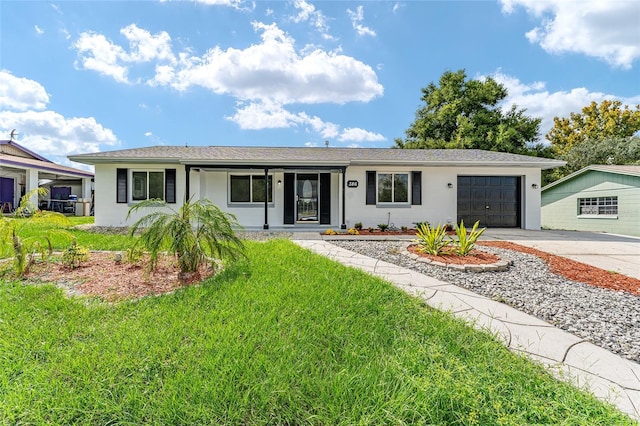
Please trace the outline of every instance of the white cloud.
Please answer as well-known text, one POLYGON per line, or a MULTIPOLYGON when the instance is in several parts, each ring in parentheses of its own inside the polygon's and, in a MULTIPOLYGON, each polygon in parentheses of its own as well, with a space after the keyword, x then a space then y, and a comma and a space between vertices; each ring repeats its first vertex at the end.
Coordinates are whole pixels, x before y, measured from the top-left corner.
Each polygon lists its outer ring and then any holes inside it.
POLYGON ((255 2, 251 2, 243 0, 195 0, 196 4, 197 3, 208 5, 219 6, 227 6, 232 7, 239 10, 246 11, 250 11, 255 9, 255 2))
POLYGON ((241 100, 273 101, 285 104, 294 103, 336 103, 341 104, 354 101, 366 102, 383 94, 383 87, 379 84, 374 70, 369 66, 351 57, 317 48, 296 52, 295 41, 275 24, 268 25, 254 21, 254 29, 261 32, 261 43, 252 45, 245 49, 228 48, 224 50, 219 47, 212 48, 201 57, 182 55, 177 66, 167 65, 157 68, 157 75, 150 83, 156 85, 169 85, 181 91, 193 86, 204 87, 218 94, 229 94, 241 100))
POLYGON ((37 25, 35 25, 34 28, 36 32, 36 34, 40 35, 44 34, 44 30, 42 29, 37 25))
POLYGON ((375 142, 387 140, 384 136, 358 128, 348 128, 341 130, 338 124, 327 122, 316 116, 310 116, 303 112, 294 113, 287 110, 282 104, 275 102, 254 102, 244 103, 240 102, 237 106, 236 113, 232 116, 225 118, 238 124, 240 128, 254 130, 279 128, 306 127, 308 131, 312 131, 318 134, 322 139, 336 139, 342 142, 352 141, 361 142, 375 142))
POLYGON ((376 35, 375 31, 368 27, 363 25, 362 23, 364 20, 364 11, 363 6, 359 5, 355 12, 347 8, 347 13, 351 20, 353 28, 354 28, 359 36, 366 36, 364 35, 374 36, 376 35))
MULTIPOLYGON (((32 80, 16 77, 5 71, 0 71, 0 134, 9 134, 11 129, 17 129, 20 136, 17 142, 31 150, 57 163, 71 165, 66 156, 79 153, 99 151, 101 146, 115 146, 120 143, 111 130, 102 126, 92 117, 76 117, 68 118, 54 111, 45 110, 49 99, 43 86, 32 80), (8 92, 14 102, 5 102, 5 96, 8 92)), ((72 166, 86 169, 88 167, 75 164, 72 166)))
POLYGON ((394 14, 398 12, 400 9, 406 5, 399 3, 395 3, 392 10, 394 14))
POLYGON ((171 39, 168 32, 162 31, 153 36, 149 31, 139 28, 135 24, 131 24, 123 29, 119 32, 129 41, 129 54, 124 55, 122 59, 126 62, 135 62, 140 63, 149 62, 153 60, 167 61, 173 64, 176 60, 171 50, 171 39))
POLYGON ((88 70, 92 70, 104 75, 109 76, 122 83, 127 83, 128 68, 119 63, 126 54, 122 48, 109 41, 104 35, 90 32, 86 32, 81 34, 79 38, 72 46, 77 49, 80 59, 80 65, 76 61, 76 66, 88 70))
MULTIPOLYGON (((245 129, 281 128, 302 125, 326 138, 339 137, 339 127, 303 113, 291 113, 284 106, 292 104, 367 102, 383 94, 383 89, 372 67, 340 52, 324 50, 320 47, 308 45, 296 50, 295 40, 276 25, 253 22, 253 28, 260 36, 260 42, 243 49, 213 47, 199 57, 189 50, 174 54, 171 50, 171 38, 165 31, 154 35, 132 24, 122 29, 121 33, 130 41, 128 50, 106 39, 104 35, 84 32, 75 44, 84 67, 112 77, 121 83, 129 83, 129 67, 139 63, 155 64, 155 76, 141 80, 152 86, 167 86, 182 92, 194 88, 204 88, 217 94, 234 96, 239 102, 235 114, 227 118, 245 129)), ((302 1, 297 4, 304 12, 300 18, 316 13, 314 7, 302 1)))
POLYGON ((345 128, 341 133, 338 139, 339 141, 368 142, 379 142, 387 140, 383 135, 365 130, 360 128, 345 128))
POLYGON ((26 78, 15 77, 9 72, 5 70, 0 70, 0 108, 21 111, 32 109, 41 110, 45 108, 49 101, 49 96, 43 86, 37 82, 26 78))
POLYGON ((316 10, 315 6, 305 0, 294 0, 293 3, 294 8, 298 11, 297 15, 291 17, 292 22, 298 23, 310 21, 313 26, 322 34, 323 38, 330 40, 335 40, 328 32, 329 28, 326 17, 322 11, 316 10))
POLYGON ((310 116, 303 112, 293 113, 285 109, 283 105, 277 102, 264 101, 260 102, 239 103, 233 116, 227 117, 227 119, 236 123, 240 128, 245 129, 256 130, 274 128, 288 128, 302 126, 306 126, 324 138, 333 138, 337 136, 339 132, 339 126, 333 123, 325 122, 318 117, 314 116, 310 116))
POLYGON ((516 78, 498 71, 491 76, 498 82, 502 84, 507 88, 509 95, 503 103, 505 110, 509 109, 511 105, 515 104, 520 108, 525 108, 528 116, 542 118, 540 129, 540 141, 544 141, 546 135, 553 126, 553 117, 569 117, 571 112, 578 113, 593 101, 600 102, 606 99, 613 100, 620 100, 623 104, 634 105, 640 103, 640 95, 630 98, 625 98, 611 94, 590 91, 583 87, 576 88, 566 91, 549 92, 544 82, 523 83, 516 78))
POLYGON ((579 2, 558 0, 541 1, 537 0, 501 0, 503 13, 511 13, 519 6, 524 7, 528 13, 540 20, 540 25, 526 33, 527 39, 533 43, 539 43, 541 47, 549 53, 558 54, 567 52, 584 54, 604 60, 613 66, 629 69, 640 56, 640 2, 632 1, 583 0, 579 2))
POLYGON ((128 83, 129 65, 133 63, 145 63, 153 61, 175 63, 176 59, 171 50, 171 39, 168 33, 163 31, 155 35, 132 24, 119 31, 129 42, 129 51, 107 39, 104 35, 92 32, 83 32, 73 46, 78 52, 80 62, 75 65, 84 69, 96 71, 101 74, 109 76, 122 83, 128 83))

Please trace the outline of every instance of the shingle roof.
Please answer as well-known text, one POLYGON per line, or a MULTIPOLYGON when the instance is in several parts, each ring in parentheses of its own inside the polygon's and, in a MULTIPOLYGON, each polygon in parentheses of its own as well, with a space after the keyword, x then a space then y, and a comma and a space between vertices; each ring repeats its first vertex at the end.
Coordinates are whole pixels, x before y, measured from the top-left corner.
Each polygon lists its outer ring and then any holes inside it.
POLYGON ((22 168, 31 168, 36 169, 42 172, 78 177, 92 177, 95 175, 91 172, 60 165, 49 161, 43 161, 34 159, 3 154, 0 154, 0 165, 3 165, 7 167, 22 168))
POLYGON ((544 169, 562 166, 564 162, 543 158, 498 152, 478 150, 450 149, 416 150, 381 148, 322 148, 300 147, 195 146, 191 147, 175 146, 154 146, 122 150, 73 155, 68 157, 73 161, 89 164, 133 162, 131 163, 173 163, 204 166, 209 165, 263 165, 267 166, 318 165, 345 166, 359 164, 400 164, 453 165, 471 165, 518 166, 539 167, 544 169))

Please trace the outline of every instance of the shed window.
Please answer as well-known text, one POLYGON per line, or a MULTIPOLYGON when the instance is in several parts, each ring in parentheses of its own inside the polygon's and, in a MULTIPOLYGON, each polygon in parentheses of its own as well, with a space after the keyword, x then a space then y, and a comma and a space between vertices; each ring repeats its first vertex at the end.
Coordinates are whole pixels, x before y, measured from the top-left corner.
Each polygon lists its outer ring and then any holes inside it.
POLYGON ((618 215, 618 196, 611 196, 609 197, 600 197, 578 198, 578 214, 584 216, 613 215, 618 215))

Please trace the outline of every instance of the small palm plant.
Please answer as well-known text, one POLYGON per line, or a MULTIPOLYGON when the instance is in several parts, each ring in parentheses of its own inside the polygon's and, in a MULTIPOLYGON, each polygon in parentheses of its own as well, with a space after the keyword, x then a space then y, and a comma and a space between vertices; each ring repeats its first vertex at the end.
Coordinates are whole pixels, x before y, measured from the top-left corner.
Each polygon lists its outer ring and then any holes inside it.
POLYGON ((461 256, 466 256, 473 250, 478 239, 482 234, 486 228, 478 229, 479 221, 476 221, 470 232, 467 235, 467 230, 464 225, 464 223, 461 219, 460 225, 456 229, 456 235, 457 239, 453 240, 454 248, 454 252, 461 256))
POLYGON ((53 233, 61 234, 71 240, 71 234, 63 228, 68 227, 71 223, 63 214, 55 212, 38 210, 32 200, 38 197, 45 197, 49 194, 47 188, 36 188, 26 193, 21 199, 19 205, 16 209, 12 218, 0 216, 0 245, 5 246, 10 245, 13 256, 13 271, 17 277, 23 277, 29 270, 30 266, 34 263, 36 254, 40 254, 43 259, 52 253, 53 249, 50 237, 53 233), (23 231, 33 224, 47 224, 53 227, 43 234, 31 237, 25 237, 23 231))
POLYGON ((139 203, 130 208, 127 217, 138 210, 153 208, 153 212, 142 217, 133 224, 130 230, 130 235, 134 236, 138 230, 142 230, 138 240, 150 254, 149 268, 152 270, 157 266, 158 256, 164 249, 176 257, 182 278, 196 273, 201 265, 208 262, 215 268, 217 261, 225 259, 235 260, 245 256, 243 241, 237 237, 234 228, 240 229, 235 216, 224 212, 209 200, 198 200, 194 202, 189 198, 177 212, 171 208, 162 200, 146 200, 139 203))
POLYGON ((423 222, 418 225, 416 232, 417 240, 413 240, 417 243, 419 252, 438 256, 450 245, 450 241, 446 239, 446 232, 444 227, 440 224, 435 228, 430 226, 428 222, 423 222))

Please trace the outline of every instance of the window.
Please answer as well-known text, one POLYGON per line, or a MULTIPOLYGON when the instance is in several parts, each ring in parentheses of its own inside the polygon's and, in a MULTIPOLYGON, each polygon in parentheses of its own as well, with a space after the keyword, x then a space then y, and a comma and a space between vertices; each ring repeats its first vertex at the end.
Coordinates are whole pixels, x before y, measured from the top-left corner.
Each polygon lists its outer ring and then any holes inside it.
POLYGON ((128 203, 129 177, 131 182, 131 201, 140 201, 148 199, 159 199, 164 200, 168 203, 176 203, 176 169, 170 169, 155 171, 133 171, 129 173, 129 169, 117 169, 116 176, 116 198, 118 203, 128 203))
POLYGON ((618 215, 618 201, 617 196, 612 196, 610 197, 602 197, 580 198, 578 200, 578 214, 587 216, 610 215, 618 215))
POLYGON ((409 179, 408 173, 378 173, 377 177, 378 189, 378 193, 377 203, 408 203, 409 201, 408 197, 409 179))
POLYGON ((368 171, 366 173, 366 205, 387 204, 409 204, 409 200, 412 205, 422 205, 422 171, 416 171, 399 173, 368 171), (411 192, 411 201, 409 198, 409 192, 411 192))
POLYGON ((134 171, 132 174, 132 200, 137 201, 149 199, 164 199, 164 171, 144 172, 134 171))
MULTIPOLYGON (((265 203, 265 182, 264 175, 230 175, 230 203, 265 203)), ((268 201, 269 203, 273 202, 273 193, 272 176, 268 176, 267 185, 268 201)))

